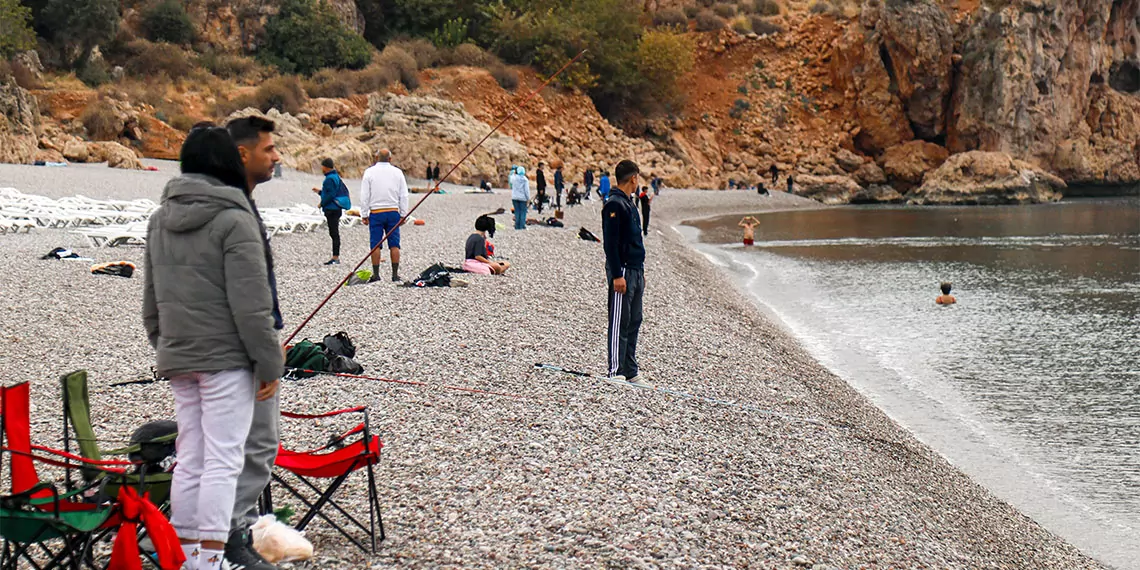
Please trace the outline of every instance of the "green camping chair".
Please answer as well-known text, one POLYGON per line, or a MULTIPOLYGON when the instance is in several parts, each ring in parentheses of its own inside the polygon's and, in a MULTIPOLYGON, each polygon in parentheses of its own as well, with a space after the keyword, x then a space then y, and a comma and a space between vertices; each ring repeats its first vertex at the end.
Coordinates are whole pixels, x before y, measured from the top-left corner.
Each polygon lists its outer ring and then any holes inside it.
POLYGON ((0 471, 4 460, 8 458, 10 493, 0 497, 0 538, 4 539, 0 551, 0 570, 15 570, 20 567, 21 560, 38 569, 59 568, 78 568, 84 564, 90 565, 90 547, 96 532, 108 524, 114 510, 109 503, 100 504, 84 502, 82 497, 94 488, 84 487, 62 495, 50 484, 41 482, 36 467, 36 462, 60 466, 77 466, 83 463, 97 469, 114 469, 126 467, 120 462, 89 462, 70 454, 30 444, 30 392, 27 382, 9 387, 0 387, 0 471))
MULTIPOLYGON (((84 458, 100 462, 106 456, 126 456, 141 450, 142 442, 115 449, 101 450, 91 420, 87 371, 79 370, 63 376, 61 380, 63 402, 64 450, 70 453, 73 440, 77 446, 79 454, 84 458)), ((107 483, 104 490, 110 498, 114 499, 123 484, 138 488, 140 493, 149 492, 151 501, 164 510, 168 503, 173 472, 147 472, 143 465, 140 472, 125 475, 107 483)), ((81 471, 85 484, 92 483, 104 476, 103 472, 84 467, 81 471)), ((164 444, 173 442, 177 436, 175 432, 143 443, 164 444)), ((67 489, 72 490, 73 482, 70 469, 67 475, 67 489)))

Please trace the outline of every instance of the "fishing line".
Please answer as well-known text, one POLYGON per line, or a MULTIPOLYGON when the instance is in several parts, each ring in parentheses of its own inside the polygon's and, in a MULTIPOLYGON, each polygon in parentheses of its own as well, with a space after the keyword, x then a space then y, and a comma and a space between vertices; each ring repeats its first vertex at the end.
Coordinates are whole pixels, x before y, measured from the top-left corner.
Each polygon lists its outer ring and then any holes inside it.
POLYGON ((554 401, 517 394, 484 390, 461 386, 441 385, 416 381, 392 379, 386 378, 344 373, 337 373, 326 371, 318 371, 306 369, 287 367, 287 380, 300 380, 296 377, 288 377, 288 372, 296 372, 345 378, 367 380, 413 386, 428 387, 438 387, 451 390, 477 394, 490 395, 515 399, 528 400, 553 403, 566 404, 566 401, 554 401))
POLYGON ((372 253, 383 245, 391 233, 395 231, 404 224, 410 215, 432 195, 438 191, 441 184, 487 140, 493 134, 508 120, 514 117, 521 108, 545 88, 566 69, 582 57, 588 50, 582 50, 545 81, 538 89, 534 90, 518 104, 474 146, 443 176, 435 184, 399 221, 393 228, 386 232, 376 246, 370 249, 367 255, 353 267, 346 277, 340 280, 334 288, 298 326, 282 344, 289 345, 293 340, 327 303, 345 284, 362 265, 370 259, 372 253))
POLYGON ((534 367, 538 369, 562 373, 574 376, 601 380, 614 385, 661 393, 681 398, 744 410, 794 423, 804 423, 826 427, 831 427, 824 421, 814 418, 794 416, 775 411, 737 402, 696 395, 686 392, 647 385, 636 384, 620 378, 598 375, 548 364, 536 363, 534 367))

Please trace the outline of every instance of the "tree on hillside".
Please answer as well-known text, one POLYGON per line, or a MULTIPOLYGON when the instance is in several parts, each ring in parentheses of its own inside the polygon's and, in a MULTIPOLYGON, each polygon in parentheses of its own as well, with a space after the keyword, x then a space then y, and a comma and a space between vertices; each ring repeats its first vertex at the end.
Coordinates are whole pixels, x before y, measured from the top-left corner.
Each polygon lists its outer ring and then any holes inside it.
POLYGON ((64 49, 69 57, 77 55, 74 61, 78 65, 84 64, 95 47, 105 45, 114 38, 118 30, 120 17, 118 0, 47 0, 30 2, 36 29, 39 34, 64 49))
POLYGON ((144 29, 149 40, 156 41, 162 41, 182 45, 188 44, 194 40, 195 34, 193 23, 181 2, 177 0, 161 0, 148 8, 143 15, 144 29))
POLYGON ((669 104, 680 102, 680 92, 676 87, 679 79, 694 68, 695 43, 686 35, 666 29, 664 30, 648 30, 641 37, 638 44, 638 70, 650 85, 656 86, 651 95, 662 103, 669 104))
POLYGON ((559 78, 558 84, 587 90, 602 114, 635 101, 644 93, 648 81, 638 71, 638 39, 642 33, 640 18, 642 13, 638 3, 625 0, 505 0, 488 10, 493 47, 500 56, 513 63, 535 66, 541 74, 551 74, 582 50, 587 49, 586 55, 559 78))
POLYGON ((35 36, 30 26, 32 18, 32 12, 30 8, 22 5, 16 0, 0 0, 0 59, 6 59, 18 52, 27 50, 35 47, 35 36))
POLYGON ((308 75, 326 67, 359 69, 364 67, 371 61, 371 50, 367 41, 354 31, 346 28, 329 6, 314 0, 284 0, 278 13, 269 19, 266 26, 266 40, 257 55, 286 72, 294 72, 308 75))

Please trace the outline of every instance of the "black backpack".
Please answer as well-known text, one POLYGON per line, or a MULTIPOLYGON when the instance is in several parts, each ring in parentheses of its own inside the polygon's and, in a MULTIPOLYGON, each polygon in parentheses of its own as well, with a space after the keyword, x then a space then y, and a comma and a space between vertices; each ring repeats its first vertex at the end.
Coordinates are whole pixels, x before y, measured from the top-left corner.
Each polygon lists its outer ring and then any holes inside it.
POLYGON ((416 287, 450 287, 451 274, 446 267, 439 263, 436 263, 423 271, 417 279, 411 284, 416 287))
POLYGON ((129 459, 134 462, 141 462, 140 470, 144 466, 147 473, 159 473, 171 471, 175 465, 176 451, 175 439, 171 436, 161 441, 155 441, 156 439, 177 434, 178 430, 176 422, 169 420, 157 420, 148 422, 139 427, 131 434, 129 442, 133 446, 137 444, 139 449, 128 454, 129 459))
POLYGON ((364 372, 364 368, 353 359, 356 353, 355 345, 345 332, 341 331, 335 334, 324 337, 323 344, 325 348, 324 353, 328 361, 328 370, 333 373, 348 374, 360 374, 364 372))
POLYGON ((353 342, 343 330, 332 335, 324 336, 323 343, 328 350, 336 354, 351 358, 355 358, 356 350, 353 342))

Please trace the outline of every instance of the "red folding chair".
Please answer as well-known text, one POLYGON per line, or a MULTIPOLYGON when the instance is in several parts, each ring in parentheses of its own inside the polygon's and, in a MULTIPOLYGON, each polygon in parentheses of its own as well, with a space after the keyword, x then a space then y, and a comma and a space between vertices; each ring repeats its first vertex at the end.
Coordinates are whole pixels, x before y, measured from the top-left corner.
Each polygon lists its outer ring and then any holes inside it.
MULTIPOLYGON (((334 438, 324 446, 304 452, 290 451, 280 445, 275 465, 317 495, 315 502, 304 495, 278 471, 273 472, 273 480, 304 504, 307 510, 295 528, 302 531, 316 516, 321 518, 363 551, 375 553, 377 543, 385 538, 373 466, 379 462, 383 444, 379 437, 371 434, 367 407, 360 406, 321 414, 302 414, 282 412, 283 417, 295 419, 320 419, 356 413, 362 414, 363 422, 334 438), (369 521, 367 526, 340 506, 333 497, 350 474, 361 469, 366 469, 368 482, 369 521), (322 511, 327 505, 365 534, 370 542, 370 550, 344 527, 322 511), (330 480, 323 490, 313 480, 330 480), (345 444, 348 439, 359 434, 360 438, 353 443, 345 444)), ((271 492, 268 486, 263 496, 262 513, 273 513, 271 492)))
POLYGON ((119 533, 110 565, 116 568, 140 568, 137 544, 137 526, 141 521, 152 532, 158 552, 156 557, 146 558, 160 568, 174 570, 182 564, 183 555, 173 531, 165 517, 146 498, 125 487, 125 496, 113 504, 103 498, 102 485, 114 477, 122 478, 135 464, 128 461, 91 460, 66 452, 32 444, 30 436, 30 386, 26 382, 9 387, 0 387, 0 434, 5 445, 0 446, 0 454, 9 456, 11 493, 0 497, 0 537, 4 538, 0 552, 0 568, 16 570, 23 561, 38 569, 96 567, 91 551, 92 544, 112 529, 119 533), (102 472, 101 481, 61 495, 50 483, 42 482, 36 468, 36 462, 66 469, 88 468, 102 472))

